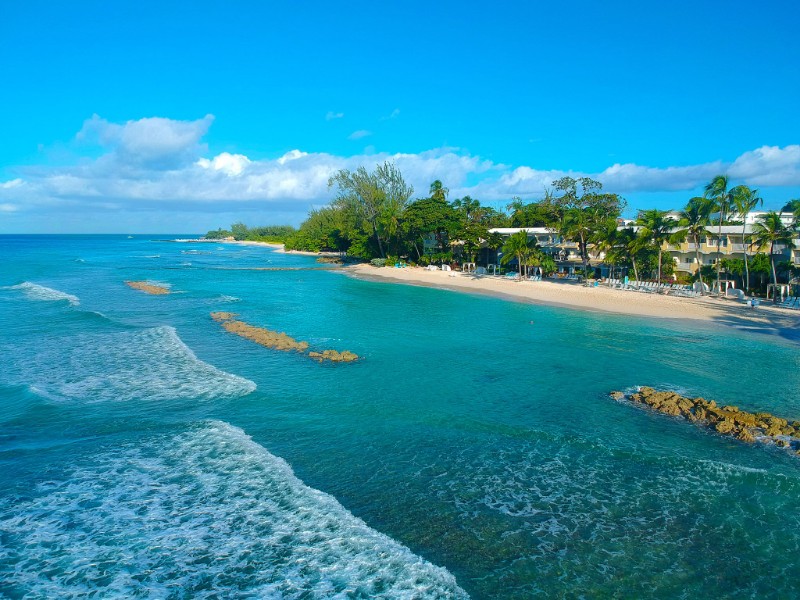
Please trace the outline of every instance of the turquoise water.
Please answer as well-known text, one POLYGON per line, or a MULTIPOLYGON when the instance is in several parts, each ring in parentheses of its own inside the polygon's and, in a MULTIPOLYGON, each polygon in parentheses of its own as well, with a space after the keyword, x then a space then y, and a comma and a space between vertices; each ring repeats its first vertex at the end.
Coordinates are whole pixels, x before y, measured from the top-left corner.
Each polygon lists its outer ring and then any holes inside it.
POLYGON ((578 312, 422 288, 360 281, 329 271, 268 269, 317 266, 313 258, 287 255, 259 247, 173 242, 140 236, 0 236, 0 596, 38 598, 100 596, 203 598, 256 597, 518 598, 543 597, 797 597, 800 593, 800 460, 781 450, 723 439, 680 421, 608 399, 607 391, 648 384, 794 418, 800 417, 800 345, 790 340, 717 326, 698 326, 578 312), (351 350, 364 358, 355 364, 318 364, 299 355, 275 352, 227 333, 208 316, 218 310, 238 312, 245 322, 286 332, 318 349, 351 350), (123 285, 128 279, 167 283, 174 294, 152 297, 123 285))

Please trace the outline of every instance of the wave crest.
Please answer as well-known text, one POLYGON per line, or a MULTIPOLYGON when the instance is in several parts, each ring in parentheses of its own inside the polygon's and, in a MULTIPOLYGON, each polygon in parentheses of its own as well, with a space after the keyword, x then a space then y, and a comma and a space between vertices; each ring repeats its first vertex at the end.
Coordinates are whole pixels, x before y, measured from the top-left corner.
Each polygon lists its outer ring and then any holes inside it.
POLYGON ((50 597, 73 597, 97 591, 110 596, 166 595, 177 590, 194 598, 235 596, 297 598, 304 597, 467 598, 449 572, 426 561, 392 539, 368 527, 329 495, 307 486, 295 476, 288 464, 256 443, 241 430, 222 422, 210 422, 178 436, 162 436, 143 446, 131 446, 97 456, 87 465, 66 474, 65 480, 44 482, 32 499, 0 507, 7 541, 0 550, 0 574, 14 594, 50 597))

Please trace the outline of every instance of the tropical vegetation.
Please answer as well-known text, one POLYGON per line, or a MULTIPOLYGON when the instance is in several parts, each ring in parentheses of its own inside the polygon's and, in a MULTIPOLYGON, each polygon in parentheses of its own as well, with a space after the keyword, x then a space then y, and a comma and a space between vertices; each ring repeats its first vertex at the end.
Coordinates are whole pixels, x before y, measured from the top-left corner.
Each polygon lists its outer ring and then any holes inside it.
POLYGON ((695 254, 695 276, 701 283, 715 276, 718 288, 723 273, 740 279, 745 290, 751 287, 751 273, 765 276, 776 282, 779 272, 791 276, 793 267, 775 264, 773 250, 778 246, 790 247, 800 218, 800 200, 790 200, 779 213, 767 213, 754 225, 752 239, 747 236, 749 216, 763 201, 758 191, 745 185, 732 186, 727 176, 717 175, 705 186, 703 196, 692 197, 681 211, 641 210, 633 222, 620 219, 627 202, 620 196, 603 190, 602 184, 588 177, 556 179, 540 199, 528 203, 515 196, 502 211, 470 196, 450 199, 450 191, 441 180, 432 181, 425 195, 418 197, 394 164, 386 162, 372 169, 338 170, 328 181, 334 199, 326 206, 312 210, 298 230, 288 226, 250 227, 235 222, 230 229, 208 232, 207 238, 280 241, 289 249, 337 252, 379 264, 393 264, 399 259, 420 264, 485 261, 498 259, 500 264, 525 276, 530 267, 540 267, 546 274, 556 270, 556 261, 574 248, 586 276, 592 274, 600 257, 613 273, 630 269, 635 278, 672 279, 676 266, 666 250, 670 245, 688 241, 695 254), (506 237, 490 230, 507 227, 548 229, 562 254, 549 255, 537 246, 536 237, 524 231, 506 237), (743 258, 722 258, 723 225, 742 225, 743 258), (714 266, 701 264, 700 241, 716 245, 714 266), (759 254, 759 249, 770 247, 770 255, 759 254), (793 224, 785 224, 787 215, 792 215, 793 224))

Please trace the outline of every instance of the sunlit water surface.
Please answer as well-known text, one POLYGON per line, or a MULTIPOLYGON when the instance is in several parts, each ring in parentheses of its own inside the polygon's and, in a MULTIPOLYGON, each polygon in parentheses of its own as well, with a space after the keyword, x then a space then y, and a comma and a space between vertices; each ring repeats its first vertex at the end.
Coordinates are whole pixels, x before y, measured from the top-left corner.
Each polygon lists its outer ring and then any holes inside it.
POLYGON ((800 459, 778 449, 749 446, 609 398, 607 392, 647 384, 794 418, 800 417, 800 346, 790 341, 728 329, 578 312, 429 289, 361 281, 317 268, 314 257, 284 255, 262 247, 174 242, 148 236, 0 236, 0 597, 58 598, 100 595, 209 598, 246 597, 528 598, 533 597, 798 597, 800 591, 800 459), (208 316, 211 311, 237 312, 245 322, 287 333, 317 349, 350 350, 364 358, 353 364, 318 364, 299 354, 275 352, 228 333, 208 316), (170 295, 152 296, 126 287, 125 280, 145 280, 170 286, 170 295))

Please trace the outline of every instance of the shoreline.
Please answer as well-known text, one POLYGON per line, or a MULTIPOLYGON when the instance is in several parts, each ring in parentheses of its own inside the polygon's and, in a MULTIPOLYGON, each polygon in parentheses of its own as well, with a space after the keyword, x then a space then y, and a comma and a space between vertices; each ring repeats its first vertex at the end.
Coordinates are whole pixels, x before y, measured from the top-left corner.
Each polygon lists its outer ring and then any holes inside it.
MULTIPOLYGON (((691 298, 613 289, 604 286, 588 287, 576 282, 552 280, 534 281, 515 281, 496 276, 467 274, 459 272, 430 271, 421 267, 375 267, 363 262, 334 269, 354 278, 375 282, 400 284, 441 289, 461 293, 499 298, 509 301, 591 312, 672 321, 677 323, 724 327, 743 332, 774 336, 800 345, 800 313, 762 303, 757 309, 750 309, 738 301, 707 296, 691 298)), ((284 244, 257 241, 207 240, 227 244, 265 246, 289 254, 318 257, 323 256, 339 257, 339 253, 285 250, 284 244)))
POLYGON ((512 301, 584 311, 677 321, 690 321, 697 324, 717 324, 747 332, 776 335, 800 344, 800 314, 787 310, 762 304, 755 310, 735 301, 710 297, 690 298, 613 289, 602 286, 588 287, 576 282, 556 281, 514 281, 492 276, 478 276, 456 272, 432 271, 417 267, 391 268, 380 268, 365 264, 346 266, 341 271, 354 278, 376 282, 405 284, 500 298, 512 301))

